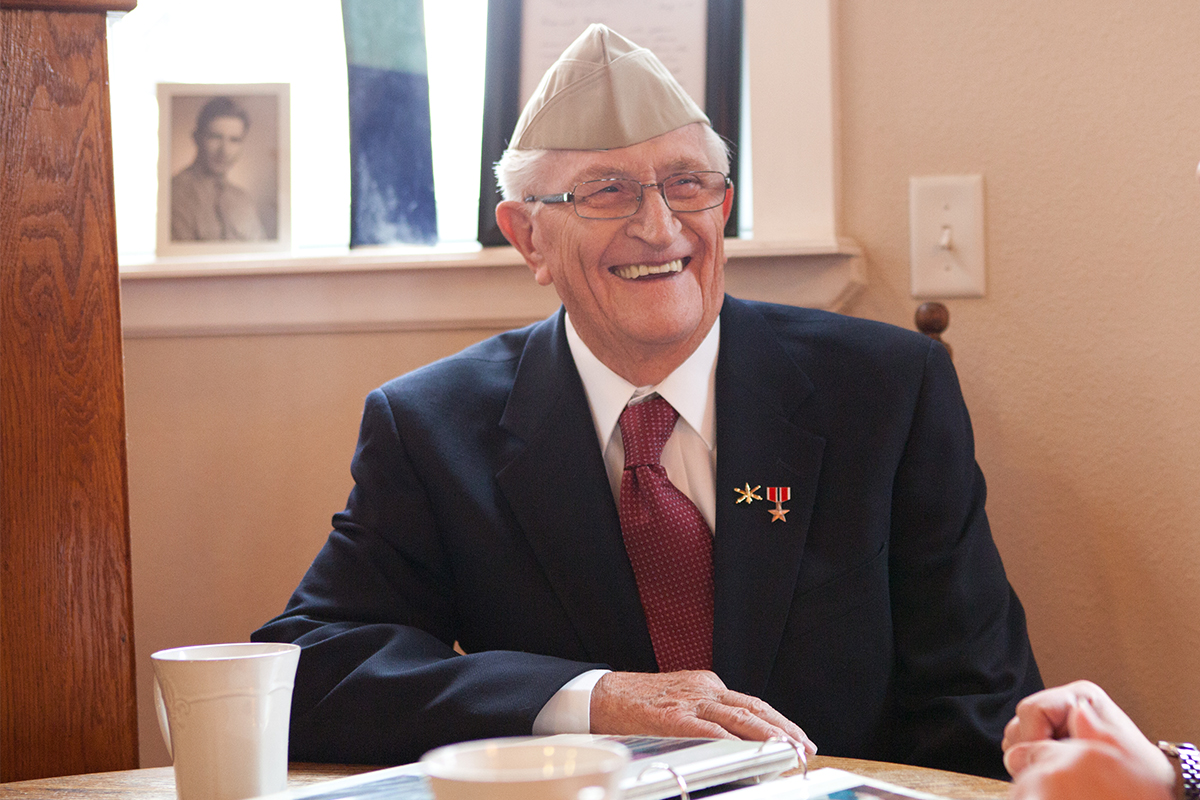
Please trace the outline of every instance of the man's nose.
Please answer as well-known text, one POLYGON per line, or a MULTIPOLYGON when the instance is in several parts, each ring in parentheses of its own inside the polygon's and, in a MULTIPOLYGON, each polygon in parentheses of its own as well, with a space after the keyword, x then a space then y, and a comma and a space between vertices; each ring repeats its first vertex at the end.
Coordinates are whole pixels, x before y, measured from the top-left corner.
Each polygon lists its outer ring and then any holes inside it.
POLYGON ((630 219, 630 234, 646 241, 656 243, 669 243, 681 228, 681 223, 666 203, 665 199, 658 186, 652 184, 649 186, 643 185, 643 196, 639 210, 630 219))

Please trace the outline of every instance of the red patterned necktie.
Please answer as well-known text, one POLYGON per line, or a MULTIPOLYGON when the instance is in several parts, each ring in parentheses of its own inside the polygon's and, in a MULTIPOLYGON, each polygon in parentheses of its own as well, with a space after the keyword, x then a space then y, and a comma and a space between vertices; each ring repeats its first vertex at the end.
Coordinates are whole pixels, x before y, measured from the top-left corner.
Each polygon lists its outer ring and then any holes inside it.
POLYGON ((673 429, 678 413, 665 399, 656 396, 650 400, 627 406, 618 419, 626 457, 619 498, 619 516, 626 549, 632 565, 660 672, 688 669, 712 669, 713 613, 712 535, 707 523, 694 504, 670 482, 660 461, 662 450, 673 429))

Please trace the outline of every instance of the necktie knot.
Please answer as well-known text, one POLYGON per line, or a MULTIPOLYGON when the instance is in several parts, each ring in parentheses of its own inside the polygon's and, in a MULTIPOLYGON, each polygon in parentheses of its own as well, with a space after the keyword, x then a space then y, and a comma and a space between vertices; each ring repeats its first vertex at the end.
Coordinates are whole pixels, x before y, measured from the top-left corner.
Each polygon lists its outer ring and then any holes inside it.
POLYGON ((659 465, 662 451, 674 428, 679 413, 661 396, 655 396, 649 400, 627 406, 618 419, 625 455, 625 469, 659 465))

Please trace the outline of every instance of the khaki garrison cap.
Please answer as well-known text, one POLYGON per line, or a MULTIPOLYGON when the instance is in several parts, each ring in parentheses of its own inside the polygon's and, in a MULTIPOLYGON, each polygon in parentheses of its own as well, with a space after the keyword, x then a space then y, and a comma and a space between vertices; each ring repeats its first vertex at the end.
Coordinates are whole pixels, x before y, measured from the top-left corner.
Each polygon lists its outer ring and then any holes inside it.
POLYGON ((707 117, 651 50, 639 46, 601 24, 592 24, 550 67, 519 117, 509 148, 513 150, 553 149, 604 150, 631 146, 694 122, 709 122, 707 117))

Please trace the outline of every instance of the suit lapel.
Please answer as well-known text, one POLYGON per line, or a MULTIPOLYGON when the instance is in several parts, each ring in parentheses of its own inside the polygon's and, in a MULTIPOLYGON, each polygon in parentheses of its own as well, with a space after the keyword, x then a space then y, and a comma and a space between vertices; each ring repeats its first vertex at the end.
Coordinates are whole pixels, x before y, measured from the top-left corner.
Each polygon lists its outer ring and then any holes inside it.
POLYGON ((782 347, 760 313, 727 296, 721 315, 721 340, 716 379, 717 449, 717 528, 714 541, 715 611, 714 634, 714 666, 730 688, 759 696, 766 686, 791 606, 815 496, 825 439, 804 431, 794 419, 799 403, 813 391, 812 384, 782 347), (784 521, 773 521, 767 496, 768 487, 788 487, 791 499, 782 506, 788 510, 784 521), (737 502, 747 483, 763 499, 737 502))
POLYGON ((500 425, 525 444, 497 476, 498 483, 590 658, 621 670, 655 671, 656 663, 633 575, 621 537, 619 521, 583 386, 568 349, 562 312, 538 326, 527 342, 500 425))

